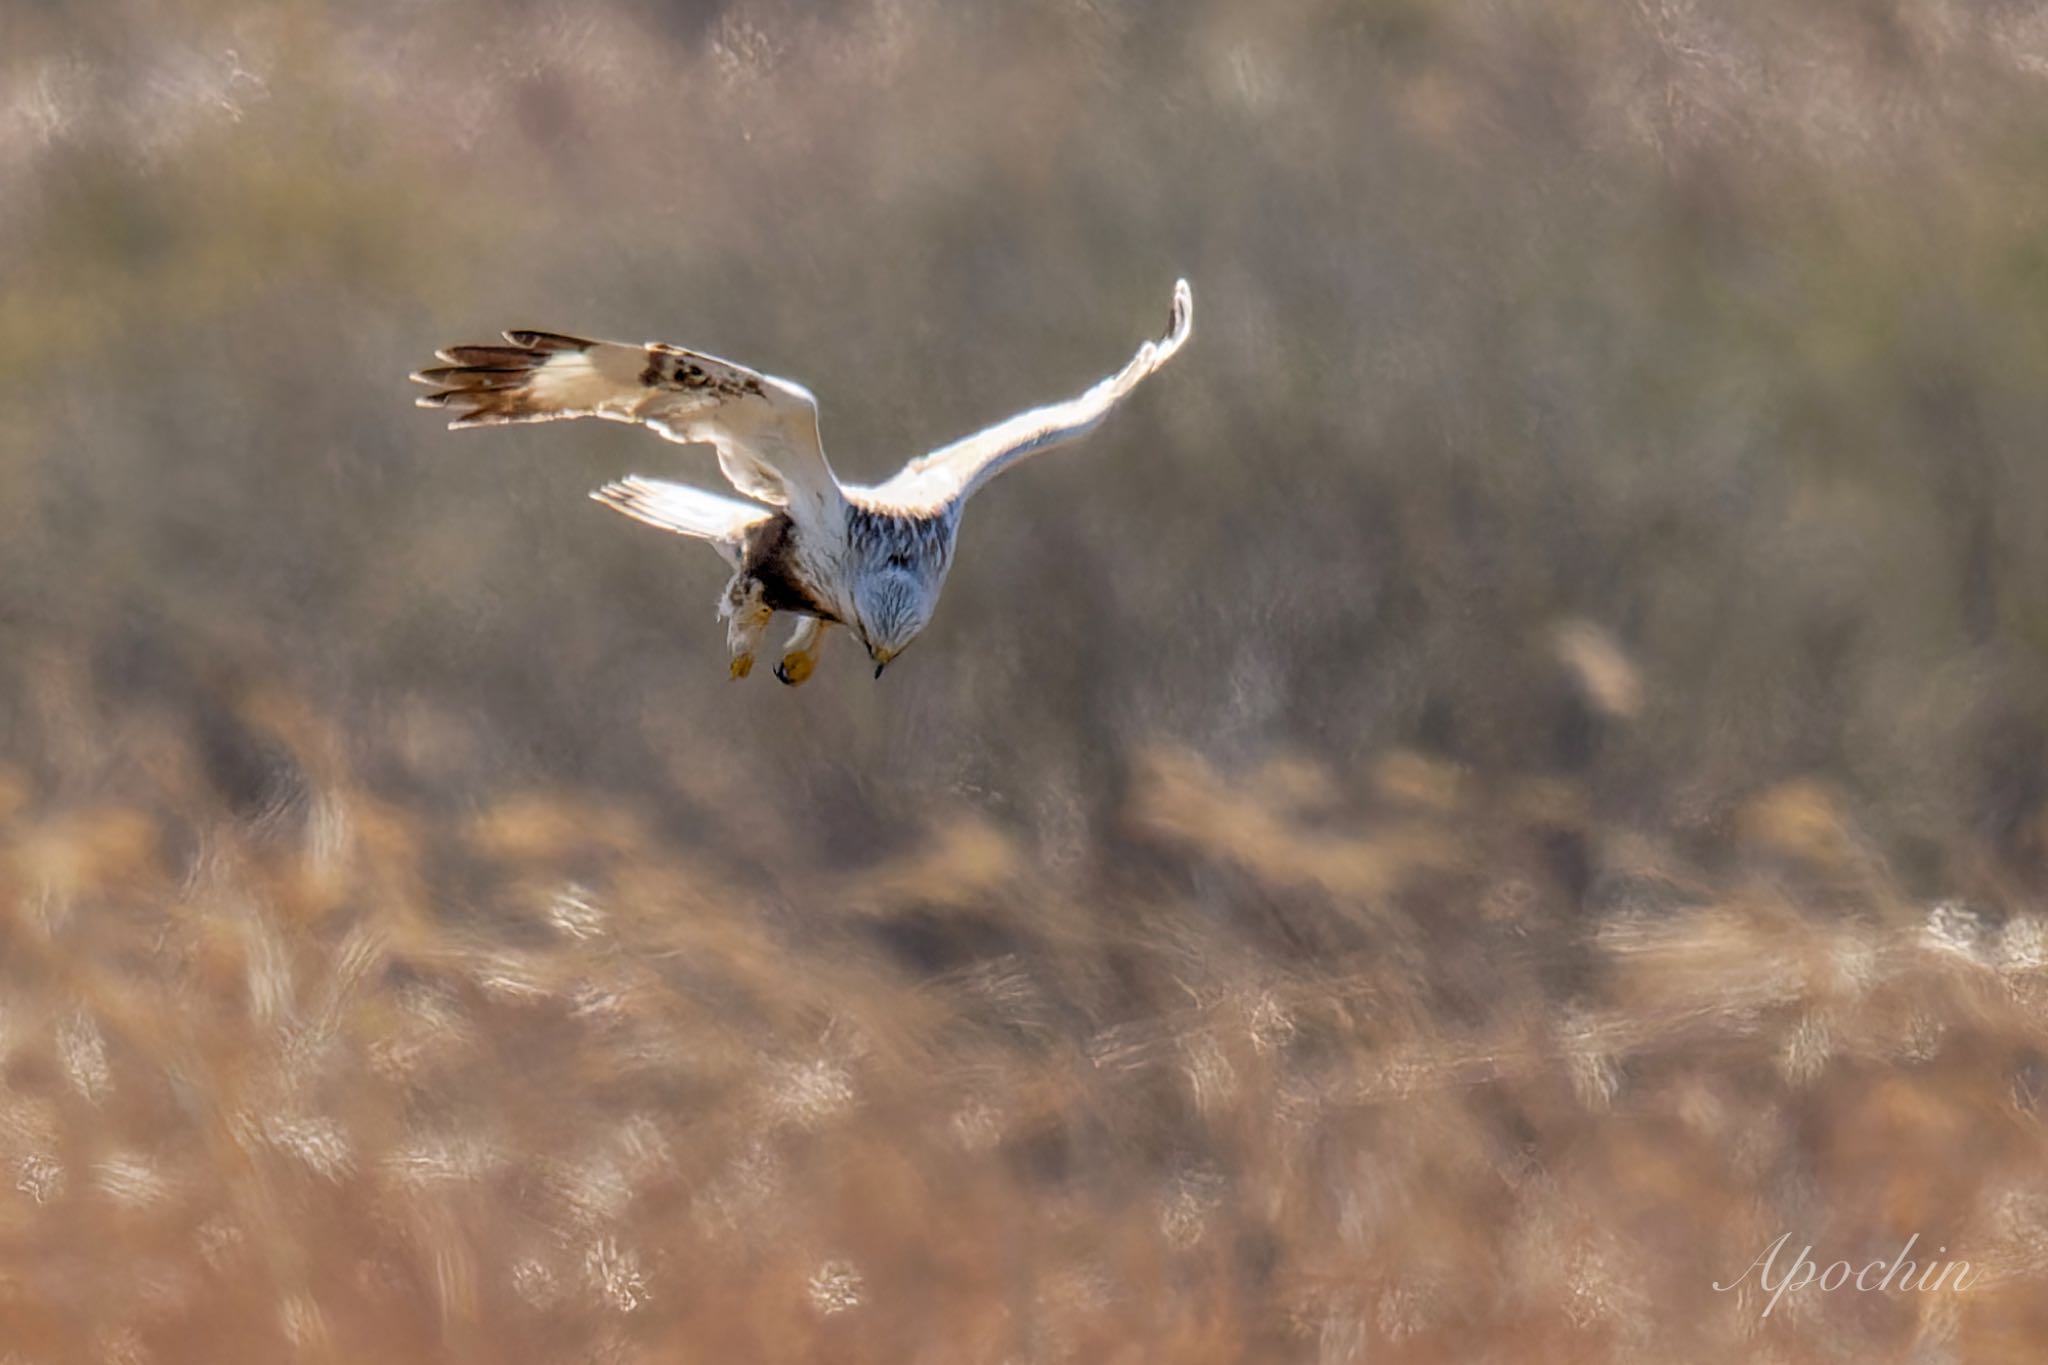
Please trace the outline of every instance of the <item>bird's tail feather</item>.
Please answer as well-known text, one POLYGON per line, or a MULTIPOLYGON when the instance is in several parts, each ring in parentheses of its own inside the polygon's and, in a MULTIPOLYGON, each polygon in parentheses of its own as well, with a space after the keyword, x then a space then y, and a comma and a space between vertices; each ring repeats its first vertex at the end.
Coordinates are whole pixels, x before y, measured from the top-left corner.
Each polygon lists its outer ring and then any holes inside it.
POLYGON ((676 533, 708 541, 737 569, 748 531, 776 514, 768 509, 721 496, 693 487, 634 475, 594 490, 591 497, 616 511, 647 524, 676 533))

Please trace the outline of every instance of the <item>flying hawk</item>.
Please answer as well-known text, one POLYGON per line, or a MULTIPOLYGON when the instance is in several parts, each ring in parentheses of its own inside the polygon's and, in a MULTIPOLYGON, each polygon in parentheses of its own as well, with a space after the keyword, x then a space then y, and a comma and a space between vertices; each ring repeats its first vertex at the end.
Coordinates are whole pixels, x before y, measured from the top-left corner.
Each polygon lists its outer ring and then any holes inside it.
POLYGON ((927 626, 952 559, 963 506, 974 492, 1012 463, 1082 436, 1188 340, 1192 322, 1191 289, 1183 279, 1175 284, 1167 333, 1143 344, 1123 368, 1073 399, 1034 409, 912 460, 886 482, 867 488, 838 482, 822 450, 815 398, 798 384, 675 345, 598 342, 541 331, 506 332, 507 345, 465 345, 438 352, 445 364, 410 376, 435 390, 417 403, 455 412, 450 429, 590 416, 645 425, 673 442, 712 445, 725 478, 748 502, 637 474, 603 486, 591 497, 651 526, 708 541, 734 571, 718 609, 727 626, 732 678, 745 677, 775 611, 801 618, 774 673, 791 686, 810 677, 827 627, 844 624, 874 660, 876 677, 927 626))

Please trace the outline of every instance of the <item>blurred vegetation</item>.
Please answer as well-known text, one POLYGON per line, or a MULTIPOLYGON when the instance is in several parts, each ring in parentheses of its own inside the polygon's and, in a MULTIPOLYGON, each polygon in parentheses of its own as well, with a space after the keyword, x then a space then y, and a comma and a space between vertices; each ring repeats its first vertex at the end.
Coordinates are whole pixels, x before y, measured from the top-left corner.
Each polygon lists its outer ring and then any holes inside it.
POLYGON ((424 4, 419 0, 9 0, 0 27, 0 1361, 363 1360, 2038 1360, 2048 1337, 2048 919, 2048 385, 2048 18, 2024 4, 1307 0, 950 5, 924 0, 424 4), (835 464, 853 479, 1095 379, 1155 327, 1176 273, 1199 294, 1195 344, 1091 441, 1009 475, 976 502, 934 627, 879 684, 836 646, 804 690, 725 682, 716 560, 580 501, 627 469, 716 483, 709 456, 599 423, 449 436, 403 381, 437 346, 517 325, 696 344, 815 389, 835 464), (1979 1267, 1968 1294, 1752 1296, 1713 1293, 1784 1231, 1826 1260, 1889 1257, 1910 1233, 1979 1267))

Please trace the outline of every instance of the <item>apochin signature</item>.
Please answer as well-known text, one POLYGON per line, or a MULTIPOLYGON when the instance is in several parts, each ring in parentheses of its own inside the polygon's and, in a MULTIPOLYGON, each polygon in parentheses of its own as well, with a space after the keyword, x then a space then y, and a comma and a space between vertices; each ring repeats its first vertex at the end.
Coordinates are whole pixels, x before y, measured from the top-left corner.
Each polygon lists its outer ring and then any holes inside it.
MULTIPOLYGON (((1821 1268, 1811 1259, 1812 1245, 1802 1247, 1774 1284, 1772 1279, 1777 1259, 1792 1235, 1789 1231, 1778 1238, 1735 1279, 1725 1284, 1715 1280, 1712 1287, 1721 1293, 1735 1290, 1755 1270, 1759 1287, 1772 1295, 1760 1316, 1768 1318, 1784 1294, 1816 1286, 1827 1292, 1852 1287, 1863 1292, 1884 1292, 1893 1289, 1929 1292, 1947 1288, 1953 1291, 1965 1290, 1974 1272, 1969 1262, 1960 1260, 1915 1262, 1906 1258, 1919 1239, 1919 1233, 1911 1234, 1893 1261, 1872 1260, 1859 1269, 1842 1259, 1821 1268), (1869 1276, 1882 1276, 1871 1283, 1869 1276)), ((1937 1250, 1946 1254, 1945 1245, 1937 1250)))

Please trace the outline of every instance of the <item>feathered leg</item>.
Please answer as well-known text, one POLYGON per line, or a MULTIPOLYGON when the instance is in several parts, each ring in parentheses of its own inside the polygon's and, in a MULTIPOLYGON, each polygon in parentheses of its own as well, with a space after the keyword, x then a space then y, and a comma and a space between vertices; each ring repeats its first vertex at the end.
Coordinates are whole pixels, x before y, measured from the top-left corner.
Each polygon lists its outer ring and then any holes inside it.
POLYGON ((756 651, 774 612, 765 603, 765 589, 758 579, 743 574, 734 576, 721 603, 720 614, 727 622, 729 648, 731 652, 730 676, 735 679, 745 678, 751 670, 756 651))
POLYGON ((827 623, 818 617, 802 616, 785 647, 785 652, 775 671, 776 678, 788 685, 797 686, 807 680, 815 668, 827 623))

